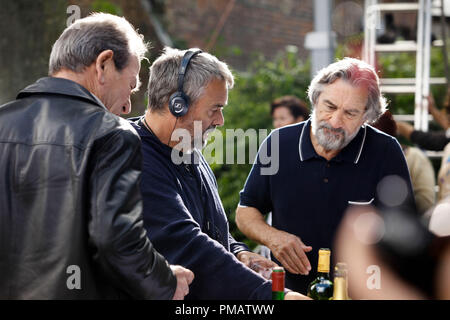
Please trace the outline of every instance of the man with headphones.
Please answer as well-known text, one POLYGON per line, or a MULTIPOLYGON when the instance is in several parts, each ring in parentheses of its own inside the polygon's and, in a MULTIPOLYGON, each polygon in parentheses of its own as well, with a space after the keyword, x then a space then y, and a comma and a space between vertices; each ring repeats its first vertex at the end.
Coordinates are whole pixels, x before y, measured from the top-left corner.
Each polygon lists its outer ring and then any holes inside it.
MULTIPOLYGON (((208 132, 224 124, 222 109, 227 104, 228 90, 233 87, 234 79, 227 65, 208 53, 195 49, 184 51, 165 47, 162 55, 151 65, 148 88, 148 110, 144 116, 130 120, 140 136, 142 142, 143 164, 141 186, 144 208, 144 224, 146 229, 150 231, 149 236, 156 249, 164 255, 170 263, 180 264, 192 270, 195 275, 195 280, 191 286, 187 299, 271 299, 271 283, 249 267, 257 264, 266 268, 277 266, 273 262, 251 252, 245 244, 237 242, 229 232, 228 221, 220 199, 214 174, 199 150, 205 145, 208 132)), ((287 290, 286 299, 300 299, 305 297, 295 292, 287 290)))

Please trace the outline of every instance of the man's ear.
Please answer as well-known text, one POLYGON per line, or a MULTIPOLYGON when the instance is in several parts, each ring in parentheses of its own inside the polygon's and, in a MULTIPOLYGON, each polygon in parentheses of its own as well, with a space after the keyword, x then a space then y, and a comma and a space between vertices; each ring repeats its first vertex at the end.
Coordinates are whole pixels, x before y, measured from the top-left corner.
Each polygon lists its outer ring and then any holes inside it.
POLYGON ((106 75, 109 72, 111 72, 111 68, 115 68, 115 66, 113 58, 114 52, 111 50, 105 50, 98 55, 95 61, 95 65, 97 80, 101 85, 105 85, 106 75))

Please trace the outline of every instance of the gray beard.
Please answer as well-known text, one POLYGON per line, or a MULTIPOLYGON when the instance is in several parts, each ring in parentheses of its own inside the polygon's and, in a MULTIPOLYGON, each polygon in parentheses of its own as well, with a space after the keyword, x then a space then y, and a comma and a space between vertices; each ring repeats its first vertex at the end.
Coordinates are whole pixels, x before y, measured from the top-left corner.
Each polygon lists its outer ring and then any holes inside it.
POLYGON ((194 139, 193 137, 191 147, 192 149, 197 148, 195 149, 200 150, 202 149, 207 145, 208 141, 208 134, 209 134, 215 130, 216 128, 215 126, 211 126, 205 130, 201 136, 194 136, 194 139))
POLYGON ((318 143, 327 151, 332 150, 341 150, 350 143, 360 130, 356 130, 353 134, 349 135, 347 133, 344 129, 340 128, 336 129, 329 125, 326 121, 322 121, 318 123, 314 111, 313 112, 311 118, 312 131, 316 138, 318 143))

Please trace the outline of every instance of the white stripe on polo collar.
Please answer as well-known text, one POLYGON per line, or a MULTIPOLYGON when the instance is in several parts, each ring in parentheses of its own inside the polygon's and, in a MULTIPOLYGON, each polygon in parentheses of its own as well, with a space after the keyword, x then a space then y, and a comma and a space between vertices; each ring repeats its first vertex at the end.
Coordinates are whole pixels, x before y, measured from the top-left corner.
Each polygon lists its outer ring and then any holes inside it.
POLYGON ((360 148, 358 155, 355 161, 354 160, 354 164, 357 164, 360 158, 363 148, 365 141, 367 129, 367 126, 365 125, 363 126, 364 130, 364 134, 362 142, 360 148))
MULTIPOLYGON (((303 161, 303 157, 302 152, 301 143, 303 138, 303 134, 306 126, 307 126, 307 122, 306 121, 302 129, 302 131, 300 136, 299 145, 299 150, 300 160, 303 161)), ((308 121, 310 121, 309 119, 308 121)))
MULTIPOLYGON (((354 164, 357 164, 359 162, 360 156, 361 156, 365 141, 367 130, 367 126, 365 125, 363 126, 364 132, 364 134, 363 139, 361 144, 360 149, 356 158, 354 162, 354 164)), ((303 161, 303 159, 304 161, 302 152, 301 143, 303 138, 304 130, 306 126, 306 122, 304 126, 303 126, 299 141, 299 150, 300 160, 303 161)), ((310 121, 309 119, 308 121, 310 121)))

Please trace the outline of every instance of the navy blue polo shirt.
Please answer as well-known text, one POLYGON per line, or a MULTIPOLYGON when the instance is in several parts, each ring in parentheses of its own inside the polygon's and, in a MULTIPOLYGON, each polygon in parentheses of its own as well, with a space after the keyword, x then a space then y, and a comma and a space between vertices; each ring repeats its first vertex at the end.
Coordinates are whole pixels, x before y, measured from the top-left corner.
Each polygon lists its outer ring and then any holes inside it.
MULTIPOLYGON (((413 199, 410 178, 406 162, 401 148, 396 139, 368 125, 362 126, 354 139, 335 157, 329 161, 317 154, 311 142, 310 133, 310 119, 301 123, 274 130, 263 143, 243 189, 240 194, 240 206, 256 207, 263 215, 272 211, 272 225, 276 228, 297 235, 306 245, 314 247, 311 253, 306 253, 313 269, 308 276, 296 275, 286 272, 286 287, 306 294, 307 285, 312 281, 317 271, 318 250, 323 247, 333 249, 333 240, 340 222, 349 204, 370 203, 376 206, 380 203, 376 190, 378 184, 385 176, 394 175, 402 177, 406 182, 409 200, 413 199), (277 151, 279 156, 279 167, 277 173, 270 175, 261 175, 261 169, 272 165, 262 157, 267 147, 267 156, 273 159, 277 151), (276 136, 280 140, 276 143, 276 136)), ((331 269, 335 266, 332 258, 331 269)))

